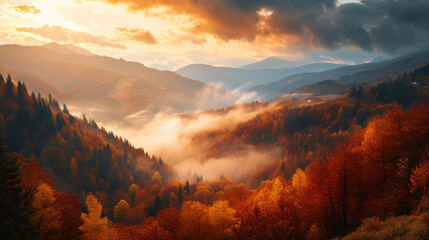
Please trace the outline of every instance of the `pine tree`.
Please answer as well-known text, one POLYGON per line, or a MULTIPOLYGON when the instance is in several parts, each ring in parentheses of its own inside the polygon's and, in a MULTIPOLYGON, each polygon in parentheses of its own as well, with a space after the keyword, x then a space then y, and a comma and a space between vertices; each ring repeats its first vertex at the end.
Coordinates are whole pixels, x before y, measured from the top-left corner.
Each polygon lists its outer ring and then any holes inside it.
POLYGON ((187 179, 184 189, 189 195, 189 193, 190 187, 189 182, 187 179))
POLYGON ((17 96, 18 104, 23 107, 24 107, 26 102, 25 98, 28 94, 25 84, 26 83, 21 83, 19 80, 17 88, 17 96))
POLYGON ((3 77, 0 73, 0 86, 4 86, 5 84, 5 82, 3 77))
POLYGON ((67 108, 65 104, 63 104, 63 112, 66 114, 70 114, 68 109, 67 108))
POLYGON ((33 213, 33 212, 30 206, 30 201, 33 191, 29 190, 24 190, 22 183, 21 172, 19 164, 16 156, 6 155, 0 154, 0 217, 0 236, 5 237, 5 239, 33 239, 35 233, 34 228, 30 223, 30 219, 33 213))
POLYGON ((14 93, 14 86, 10 75, 8 75, 5 87, 6 89, 6 97, 8 98, 13 97, 14 93))
POLYGON ((179 184, 178 191, 178 201, 179 207, 182 202, 183 200, 183 188, 181 184, 179 184))
POLYGON ((157 216, 158 212, 160 211, 162 207, 162 203, 161 199, 159 195, 157 195, 154 201, 150 207, 148 208, 148 212, 150 216, 157 216))

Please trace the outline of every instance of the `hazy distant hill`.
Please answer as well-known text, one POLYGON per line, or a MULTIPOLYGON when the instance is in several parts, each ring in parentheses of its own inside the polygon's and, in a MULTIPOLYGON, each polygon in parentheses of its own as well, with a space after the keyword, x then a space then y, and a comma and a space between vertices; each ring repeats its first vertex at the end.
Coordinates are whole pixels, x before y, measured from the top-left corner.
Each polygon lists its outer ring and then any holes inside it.
POLYGON ((25 82, 28 88, 36 93, 40 93, 45 96, 51 93, 54 96, 62 96, 62 99, 66 101, 76 101, 80 99, 78 96, 74 96, 55 86, 45 81, 42 77, 29 73, 17 71, 13 69, 0 65, 0 73, 7 73, 11 75, 16 79, 20 79, 19 81, 25 82))
POLYGON ((65 44, 63 45, 53 42, 50 43, 42 45, 42 47, 44 47, 54 51, 58 53, 65 54, 80 54, 90 56, 94 55, 94 54, 87 50, 83 48, 70 44, 65 44))
POLYGON ((84 113, 86 108, 102 110, 94 112, 97 120, 107 121, 114 120, 123 120, 126 116, 140 112, 147 112, 142 116, 137 116, 139 120, 143 119, 153 113, 161 111, 180 112, 192 111, 200 109, 226 106, 234 102, 235 98, 230 94, 195 80, 185 78, 175 73, 167 71, 161 71, 145 67, 143 64, 96 55, 89 56, 80 54, 71 54, 66 49, 71 50, 61 45, 55 44, 39 47, 28 47, 16 45, 6 45, 0 46, 0 65, 14 72, 15 79, 28 83, 30 89, 36 89, 42 84, 55 86, 68 94, 77 96, 79 100, 69 102, 65 95, 57 91, 52 93, 56 99, 81 107, 84 113), (38 81, 28 82, 28 78, 19 78, 29 73, 33 76, 38 76, 38 81))
POLYGON ((290 61, 276 57, 270 57, 251 64, 249 64, 239 67, 241 69, 270 69, 287 68, 291 68, 300 66, 306 64, 302 62, 300 62, 290 61))
POLYGON ((385 61, 349 66, 345 66, 325 71, 320 72, 296 74, 277 81, 266 84, 253 87, 251 90, 258 92, 260 97, 264 100, 267 100, 275 98, 289 92, 302 86, 311 84, 330 79, 336 79, 342 84, 349 84, 351 85, 362 82, 369 83, 374 83, 390 76, 394 76, 401 72, 413 69, 429 63, 429 50, 425 50, 420 52, 409 54, 385 61))
POLYGON ((295 89, 289 92, 290 93, 310 93, 314 95, 321 95, 336 94, 341 95, 347 92, 349 88, 337 80, 333 79, 328 79, 330 80, 325 80, 312 84, 302 86, 295 89))
POLYGON ((317 72, 342 66, 344 66, 343 64, 321 63, 314 63, 292 68, 281 68, 275 69, 276 65, 268 69, 246 69, 222 67, 216 67, 208 65, 198 64, 194 64, 186 66, 176 71, 180 75, 194 79, 217 86, 221 83, 221 88, 228 90, 232 90, 241 87, 245 90, 251 87, 259 84, 263 84, 278 80, 290 75, 299 73, 310 72, 317 72))

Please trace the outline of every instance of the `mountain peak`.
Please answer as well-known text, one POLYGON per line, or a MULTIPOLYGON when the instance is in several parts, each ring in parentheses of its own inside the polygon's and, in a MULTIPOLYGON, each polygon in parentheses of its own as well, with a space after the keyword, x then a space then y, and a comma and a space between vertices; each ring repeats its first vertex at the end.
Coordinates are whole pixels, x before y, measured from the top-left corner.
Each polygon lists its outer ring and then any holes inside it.
POLYGON ((55 42, 52 42, 42 45, 42 47, 47 48, 58 53, 65 54, 76 54, 75 52, 62 45, 55 42))
POLYGON ((43 45, 41 46, 44 47, 54 51, 58 53, 65 54, 78 54, 90 56, 90 55, 94 55, 94 54, 87 50, 83 48, 70 44, 65 44, 63 45, 55 42, 51 42, 43 45))
POLYGON ((269 57, 259 61, 251 64, 245 65, 240 67, 240 69, 272 69, 287 68, 291 68, 299 66, 305 64, 301 62, 299 62, 291 61, 277 57, 269 57))

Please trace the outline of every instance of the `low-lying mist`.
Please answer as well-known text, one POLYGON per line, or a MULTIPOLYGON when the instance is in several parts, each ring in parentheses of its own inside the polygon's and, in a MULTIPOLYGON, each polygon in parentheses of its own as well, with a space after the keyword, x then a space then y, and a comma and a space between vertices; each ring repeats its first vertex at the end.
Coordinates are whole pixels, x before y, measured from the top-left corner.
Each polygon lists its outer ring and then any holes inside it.
POLYGON ((209 87, 201 89, 191 100, 193 106, 183 106, 191 110, 189 114, 181 114, 169 108, 161 110, 155 113, 146 109, 133 112, 123 117, 111 118, 105 117, 114 114, 114 109, 108 110, 86 106, 80 107, 71 104, 69 108, 74 115, 81 116, 84 112, 87 118, 95 119, 98 124, 109 131, 113 131, 116 135, 124 137, 130 141, 135 147, 141 147, 150 154, 160 157, 175 170, 178 181, 195 181, 197 176, 201 176, 205 179, 218 179, 223 176, 238 183, 244 181, 258 169, 265 169, 274 159, 278 160, 281 150, 274 147, 262 148, 250 145, 240 145, 239 149, 229 149, 227 153, 216 156, 207 153, 213 151, 214 144, 240 124, 253 118, 260 113, 271 108, 275 105, 257 102, 249 103, 258 97, 254 92, 246 92, 238 88, 231 93, 224 91, 215 91, 209 87), (230 98, 235 95, 235 99, 230 98))
POLYGON ((103 124, 104 128, 128 139, 131 143, 137 147, 142 147, 151 154, 159 156, 176 170, 177 176, 179 181, 194 181, 197 176, 203 176, 204 179, 218 179, 222 176, 226 177, 234 181, 240 182, 247 178, 255 169, 262 168, 268 164, 270 164, 274 157, 280 155, 280 149, 275 148, 267 149, 259 149, 253 145, 243 146, 238 150, 230 152, 222 157, 206 157, 207 152, 213 143, 241 123, 249 120, 258 114, 272 107, 271 105, 259 103, 251 104, 237 104, 226 109, 212 110, 199 113, 184 115, 173 115, 165 113, 159 113, 154 116, 152 120, 144 124, 140 128, 124 127, 119 125, 103 124))

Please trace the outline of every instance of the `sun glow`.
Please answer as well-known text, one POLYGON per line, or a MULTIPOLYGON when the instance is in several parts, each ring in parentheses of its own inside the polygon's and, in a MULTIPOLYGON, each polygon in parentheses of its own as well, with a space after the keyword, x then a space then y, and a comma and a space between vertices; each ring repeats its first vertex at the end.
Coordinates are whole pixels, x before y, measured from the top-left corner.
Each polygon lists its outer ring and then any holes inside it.
POLYGON ((258 12, 257 10, 258 15, 262 17, 267 18, 271 16, 274 12, 273 10, 265 8, 261 8, 258 12))

